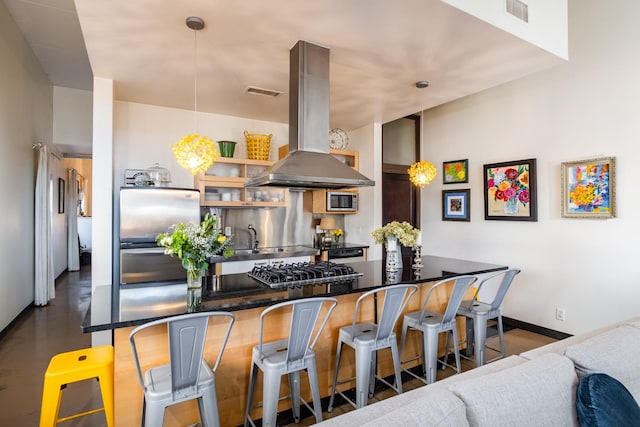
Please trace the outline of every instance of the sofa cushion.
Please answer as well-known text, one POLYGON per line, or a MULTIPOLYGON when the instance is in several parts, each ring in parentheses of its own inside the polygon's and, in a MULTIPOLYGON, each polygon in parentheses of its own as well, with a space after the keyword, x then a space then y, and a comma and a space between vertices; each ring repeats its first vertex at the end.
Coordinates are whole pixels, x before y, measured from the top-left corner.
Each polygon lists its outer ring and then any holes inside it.
POLYGON ((599 335, 591 338, 581 343, 568 347, 565 352, 566 356, 573 360, 580 375, 599 372, 608 374, 622 383, 631 393, 636 401, 640 401, 640 343, 640 329, 630 325, 622 325, 599 335))
POLYGON ((640 419, 640 407, 623 384, 607 374, 595 373, 585 375, 580 379, 577 391, 576 402, 579 421, 582 427, 602 427, 606 426, 625 427, 632 427, 637 426, 640 419))
POLYGON ((532 359, 551 352, 564 355, 566 348, 584 341, 613 329, 614 329, 623 324, 632 324, 639 328, 640 328, 640 317, 635 317, 616 322, 596 329, 560 340, 531 350, 521 353, 520 356, 528 359, 532 359))
POLYGON ((517 355, 513 355, 505 358, 496 360, 485 364, 479 367, 469 370, 457 375, 452 375, 436 382, 428 387, 440 387, 448 389, 451 384, 461 381, 463 381, 479 377, 507 369, 527 362, 528 360, 517 355))
POLYGON ((405 427, 414 425, 463 427, 468 426, 464 404, 453 394, 445 388, 438 388, 430 386, 423 386, 418 388, 366 406, 326 420, 319 424, 323 427, 334 426, 338 427, 383 426, 400 426, 405 427))
POLYGON ((423 394, 420 400, 413 401, 412 403, 401 407, 375 420, 369 422, 361 425, 368 427, 380 426, 391 427, 424 426, 453 427, 462 427, 469 426, 466 417, 465 407, 462 401, 446 389, 434 390, 434 392, 428 392, 429 386, 425 386, 427 393, 423 394))
POLYGON ((568 358, 551 353, 514 367, 474 379, 456 382, 450 386, 450 390, 466 404, 467 418, 471 426, 557 426, 577 426, 578 422, 575 404, 575 398, 578 381, 573 365, 568 358))

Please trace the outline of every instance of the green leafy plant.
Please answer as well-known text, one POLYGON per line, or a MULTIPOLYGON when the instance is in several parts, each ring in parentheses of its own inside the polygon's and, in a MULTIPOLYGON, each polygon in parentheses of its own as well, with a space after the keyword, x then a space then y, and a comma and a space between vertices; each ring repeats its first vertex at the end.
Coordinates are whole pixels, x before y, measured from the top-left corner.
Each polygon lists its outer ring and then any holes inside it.
POLYGON ((157 235, 156 240, 158 246, 165 247, 165 254, 178 257, 181 261, 183 267, 187 270, 187 274, 200 274, 201 270, 208 268, 208 261, 210 257, 221 254, 225 257, 229 257, 233 255, 234 251, 230 248, 231 239, 218 231, 217 224, 218 219, 207 214, 200 225, 189 223, 180 223, 172 225, 169 232, 157 235))

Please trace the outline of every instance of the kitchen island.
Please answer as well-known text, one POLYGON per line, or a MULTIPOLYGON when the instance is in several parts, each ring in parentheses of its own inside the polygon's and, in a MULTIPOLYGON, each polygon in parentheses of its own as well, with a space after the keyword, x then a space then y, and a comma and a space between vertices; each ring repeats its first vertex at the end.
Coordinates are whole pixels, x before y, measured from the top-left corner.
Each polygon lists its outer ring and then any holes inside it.
MULTIPOLYGON (((418 283, 420 289, 407 306, 406 311, 418 311, 432 283, 445 278, 465 274, 478 274, 502 270, 508 266, 424 255, 419 277, 408 267, 395 276, 386 276, 384 261, 370 261, 347 264, 363 275, 348 283, 308 285, 289 289, 271 289, 244 274, 236 274, 218 277, 216 285, 204 291, 201 310, 222 310, 235 312, 236 321, 220 366, 216 374, 220 419, 223 426, 242 425, 251 363, 251 348, 258 343, 259 316, 265 307, 288 300, 316 296, 335 296, 339 302, 316 347, 316 353, 321 396, 328 396, 330 391, 338 329, 352 322, 355 302, 363 292, 392 283, 418 283)), ((142 390, 137 380, 129 342, 129 334, 135 326, 155 319, 184 313, 186 309, 186 290, 183 284, 173 286, 170 292, 165 292, 163 298, 143 298, 123 304, 119 302, 120 311, 116 316, 106 310, 102 314, 99 310, 110 302, 104 300, 112 295, 109 289, 96 289, 82 328, 85 333, 110 329, 114 330, 115 364, 115 416, 117 425, 140 425, 142 390)), ((196 422, 198 416, 195 402, 188 402, 167 409, 165 425, 183 425, 196 422)), ((166 334, 159 334, 149 347, 142 351, 158 360, 159 349, 166 344, 166 334)), ((383 376, 391 375, 390 355, 382 351, 379 357, 379 373, 383 376)), ((353 371, 353 353, 346 351, 340 377, 352 376, 348 371, 353 371)), ((283 338, 289 331, 283 326, 270 328, 266 341, 283 338)), ((441 309, 446 302, 446 292, 432 299, 433 308, 441 309)), ((404 358, 417 352, 419 344, 417 339, 409 342, 404 358)), ((304 400, 309 400, 307 381, 303 377, 302 392, 304 400)), ((361 313, 372 318, 375 310, 372 304, 361 313)), ((289 400, 282 400, 278 410, 289 408, 289 400)), ((281 395, 289 388, 284 380, 281 395)), ((460 336, 464 337, 463 328, 459 325, 460 336)), ((214 338, 216 331, 210 330, 208 334, 214 338)), ((259 384, 256 398, 261 400, 259 384)), ((253 415, 260 418, 260 410, 253 415)), ((345 384, 344 389, 355 385, 345 384)), ((405 265, 411 266, 407 259, 405 265)))

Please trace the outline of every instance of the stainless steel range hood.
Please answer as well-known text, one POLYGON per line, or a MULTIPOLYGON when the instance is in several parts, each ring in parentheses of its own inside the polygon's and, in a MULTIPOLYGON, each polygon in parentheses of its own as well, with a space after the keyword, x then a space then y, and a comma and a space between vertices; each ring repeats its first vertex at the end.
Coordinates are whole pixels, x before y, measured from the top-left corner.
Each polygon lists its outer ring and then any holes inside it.
POLYGON ((334 189, 363 186, 372 186, 376 183, 329 154, 329 49, 299 40, 290 52, 289 136, 289 154, 264 172, 244 183, 246 187, 265 186, 290 187, 305 189, 315 189, 319 188, 334 189))

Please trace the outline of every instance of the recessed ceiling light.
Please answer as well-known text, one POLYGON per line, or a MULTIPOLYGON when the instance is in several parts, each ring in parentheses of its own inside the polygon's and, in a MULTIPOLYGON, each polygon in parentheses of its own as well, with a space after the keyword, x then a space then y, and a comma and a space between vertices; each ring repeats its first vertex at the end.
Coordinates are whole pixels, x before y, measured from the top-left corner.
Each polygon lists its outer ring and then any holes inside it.
POLYGON ((421 89, 429 86, 429 82, 425 80, 420 80, 422 81, 417 81, 415 84, 416 87, 421 89))
POLYGON ((284 92, 280 91, 279 91, 261 88, 257 87, 253 87, 249 86, 245 91, 245 92, 257 95, 276 97, 284 92))

